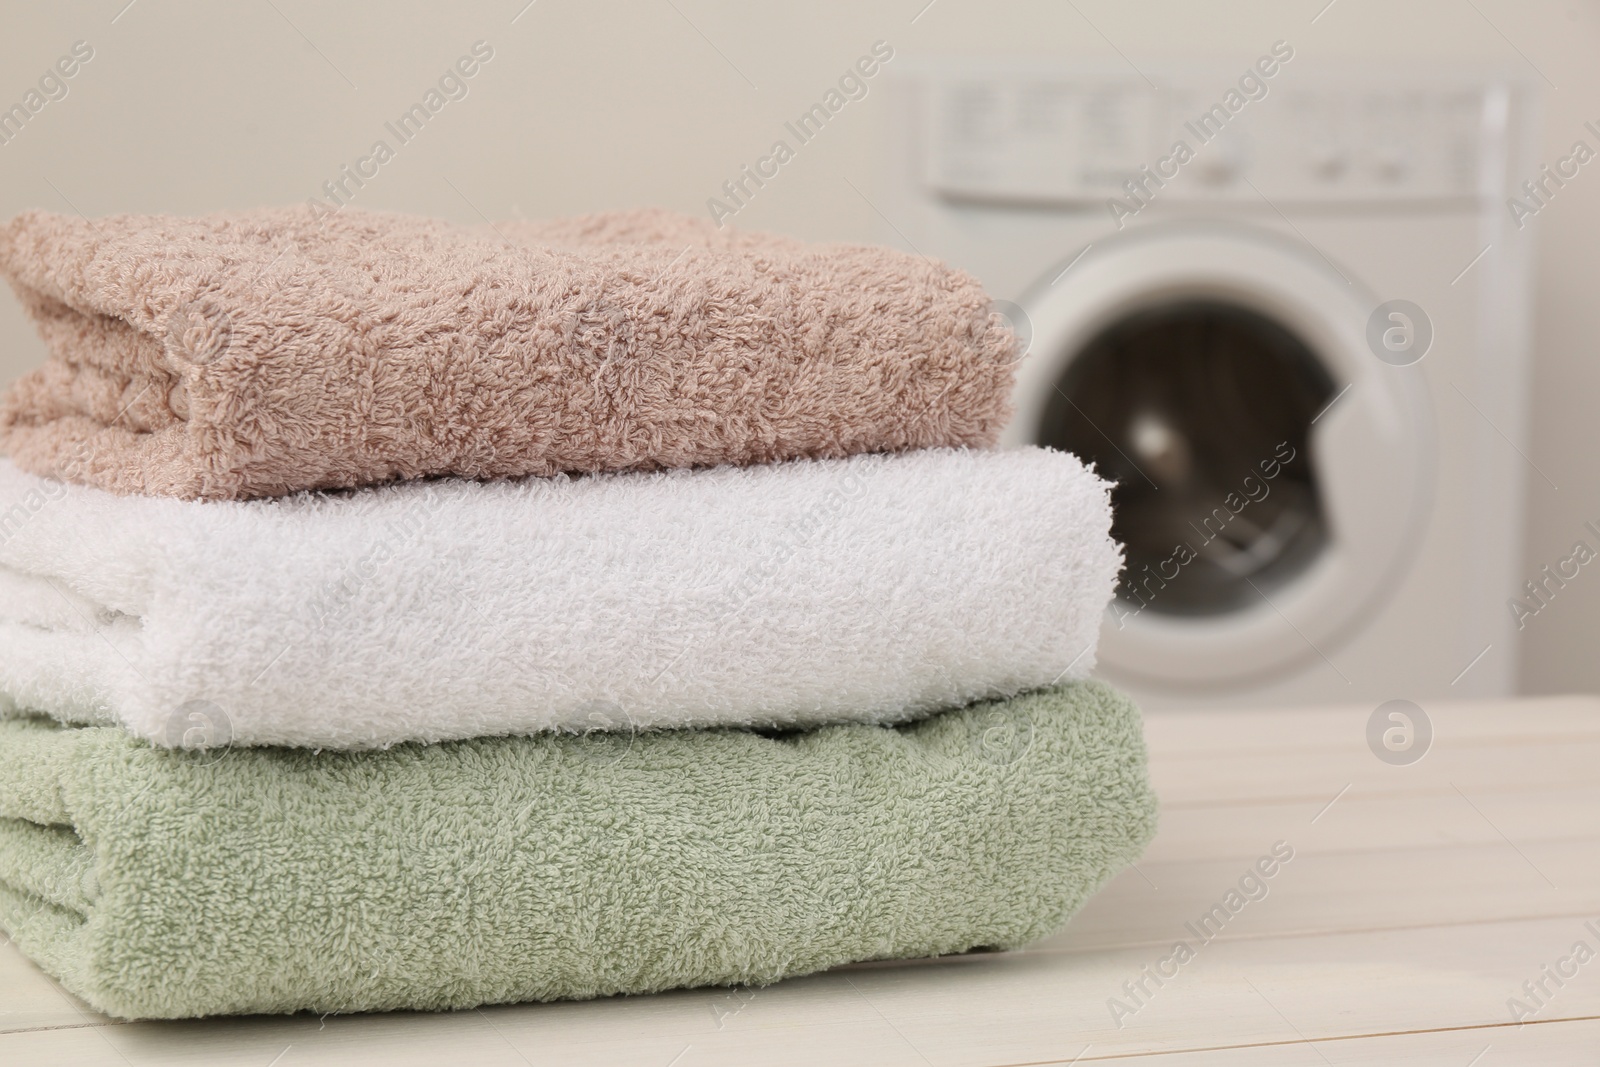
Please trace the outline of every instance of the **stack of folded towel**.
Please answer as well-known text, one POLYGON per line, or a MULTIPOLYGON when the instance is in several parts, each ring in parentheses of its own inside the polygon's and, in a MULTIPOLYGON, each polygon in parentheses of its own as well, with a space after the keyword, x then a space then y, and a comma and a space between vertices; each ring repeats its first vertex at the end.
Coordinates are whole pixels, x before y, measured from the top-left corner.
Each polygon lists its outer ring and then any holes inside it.
POLYGON ((95 1008, 129 1018, 256 1012, 443 1008, 772 980, 852 961, 1018 946, 1053 931, 1149 840, 1155 821, 1137 709, 1086 674, 1119 565, 1105 485, 1072 456, 1041 450, 989 451, 1006 416, 1014 338, 969 276, 894 250, 800 243, 650 211, 472 229, 387 214, 290 209, 198 218, 21 216, 0 230, 0 264, 52 352, 0 405, 0 639, 0 928, 95 1008))

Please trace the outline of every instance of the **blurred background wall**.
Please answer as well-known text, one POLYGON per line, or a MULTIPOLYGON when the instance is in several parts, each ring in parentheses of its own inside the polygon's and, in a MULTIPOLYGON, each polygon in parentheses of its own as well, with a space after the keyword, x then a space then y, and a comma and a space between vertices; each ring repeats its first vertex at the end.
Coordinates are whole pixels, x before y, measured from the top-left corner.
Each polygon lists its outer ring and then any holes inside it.
MULTIPOLYGON (((95 216, 118 212, 193 212, 307 201, 384 139, 396 152, 354 195, 358 206, 419 212, 466 222, 654 204, 696 213, 861 57, 881 39, 901 58, 932 55, 1043 56, 1133 63, 1196 56, 1248 63, 1277 39, 1291 40, 1299 57, 1411 65, 1492 62, 1524 70, 1548 83, 1543 161, 1554 162, 1600 113, 1600 6, 1590 0, 1327 0, 1195 3, 1190 0, 839 0, 802 4, 756 4, 719 0, 497 0, 493 2, 321 4, 303 0, 253 0, 223 4, 184 0, 99 0, 95 2, 4 5, 0 36, 0 108, 16 103, 81 40, 94 54, 0 151, 0 215, 37 207, 95 216), (493 54, 403 146, 387 129, 481 40, 493 54)), ((1538 217, 1540 248, 1530 459, 1559 489, 1530 476, 1525 551, 1528 577, 1569 552, 1585 521, 1600 520, 1600 363, 1593 348, 1600 326, 1600 169, 1586 168, 1538 217)), ((738 214, 737 224, 817 238, 874 240, 883 230, 866 198, 874 184, 874 140, 882 134, 881 84, 870 81, 867 97, 850 105, 738 214)), ((1523 632, 1522 689, 1531 692, 1600 690, 1600 580, 1584 572, 1523 632)), ((0 299, 0 380, 9 381, 43 360, 45 351, 13 301, 0 299)))

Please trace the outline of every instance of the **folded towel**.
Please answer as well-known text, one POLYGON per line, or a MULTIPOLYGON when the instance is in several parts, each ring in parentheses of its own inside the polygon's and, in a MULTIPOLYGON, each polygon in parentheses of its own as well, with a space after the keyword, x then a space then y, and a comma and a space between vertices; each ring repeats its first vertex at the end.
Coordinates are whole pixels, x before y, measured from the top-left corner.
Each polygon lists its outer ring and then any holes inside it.
POLYGON ((94 220, 34 211, 0 228, 0 266, 52 351, 47 364, 12 386, 0 410, 0 444, 24 469, 128 493, 235 499, 442 474, 483 477, 755 463, 924 447, 992 444, 1007 417, 1014 335, 972 277, 927 259, 884 248, 822 243, 718 229, 705 220, 653 212, 468 228, 403 215, 290 208, 190 218, 124 215, 94 220))
POLYGON ((181 751, 148 748, 117 728, 62 728, 38 719, 0 722, 0 922, 26 953, 97 1009, 126 1018, 169 1018, 223 1013, 464 1008, 486 1003, 583 997, 709 984, 762 983, 853 961, 1014 947, 1051 933, 1152 837, 1155 819, 1137 710, 1126 698, 1097 683, 1077 683, 1004 702, 976 705, 901 728, 848 725, 772 737, 741 731, 666 731, 645 735, 490 739, 353 754, 280 749, 181 751))
POLYGON ((154 744, 180 745, 191 728, 238 743, 351 748, 541 731, 899 720, 1086 675, 1121 558, 1110 533, 1108 487, 1071 455, 1032 448, 998 452, 939 450, 752 467, 495 482, 425 481, 348 493, 245 502, 194 502, 125 496, 33 477, 0 460, 0 705, 86 723, 120 722, 154 744))

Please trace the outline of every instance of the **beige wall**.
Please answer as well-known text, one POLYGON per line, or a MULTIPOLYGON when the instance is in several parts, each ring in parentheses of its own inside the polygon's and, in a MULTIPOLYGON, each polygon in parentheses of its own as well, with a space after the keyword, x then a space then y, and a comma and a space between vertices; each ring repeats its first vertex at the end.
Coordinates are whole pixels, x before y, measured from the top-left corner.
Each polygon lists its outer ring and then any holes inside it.
MULTIPOLYGON (((1308 59, 1351 57, 1407 65, 1459 60, 1530 61, 1550 82, 1544 158, 1554 159, 1600 111, 1600 16, 1594 4, 1538 0, 1338 0, 1311 24, 1323 1, 1197 4, 1191 0, 1026 0, 954 0, 761 5, 729 0, 546 0, 485 3, 328 5, 301 0, 253 0, 227 5, 171 0, 106 0, 94 3, 8 6, 0 21, 0 105, 16 102, 77 39, 89 42, 95 54, 11 144, 0 145, 0 215, 36 206, 83 213, 199 211, 305 200, 385 134, 384 128, 479 39, 495 50, 462 99, 451 102, 357 194, 357 204, 461 219, 567 213, 649 203, 700 212, 722 182, 766 150, 787 120, 809 107, 874 40, 890 41, 898 57, 942 53, 1153 59, 1195 53, 1245 61, 1283 37, 1308 59)), ((1530 476, 1527 575, 1569 552, 1584 520, 1600 520, 1600 434, 1596 433, 1600 364, 1592 356, 1600 305, 1588 290, 1600 276, 1600 169, 1597 162, 1543 212, 1530 458, 1558 487, 1530 476)), ((818 237, 867 237, 876 232, 872 210, 849 184, 870 190, 878 92, 849 107, 739 214, 738 223, 818 237)), ((1600 689, 1600 565, 1571 584, 1524 631, 1524 687, 1533 691, 1600 689)), ((9 380, 41 360, 44 351, 12 301, 0 299, 0 379, 9 380)))

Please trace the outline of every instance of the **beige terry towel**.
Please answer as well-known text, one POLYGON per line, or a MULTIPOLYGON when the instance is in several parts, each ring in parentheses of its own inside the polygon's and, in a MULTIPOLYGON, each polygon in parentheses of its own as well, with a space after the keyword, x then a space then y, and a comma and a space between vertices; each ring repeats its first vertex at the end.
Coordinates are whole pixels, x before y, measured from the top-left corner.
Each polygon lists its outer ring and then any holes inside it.
POLYGON ((708 222, 655 210, 470 228, 397 214, 295 207, 189 218, 125 215, 93 220, 42 212, 25 212, 0 229, 0 265, 51 349, 48 363, 12 386, 0 406, 0 445, 23 469, 125 492, 232 500, 433 475, 488 477, 765 462, 923 447, 991 445, 1008 415, 1015 337, 974 278, 944 265, 886 248, 820 243, 716 228, 708 222))

